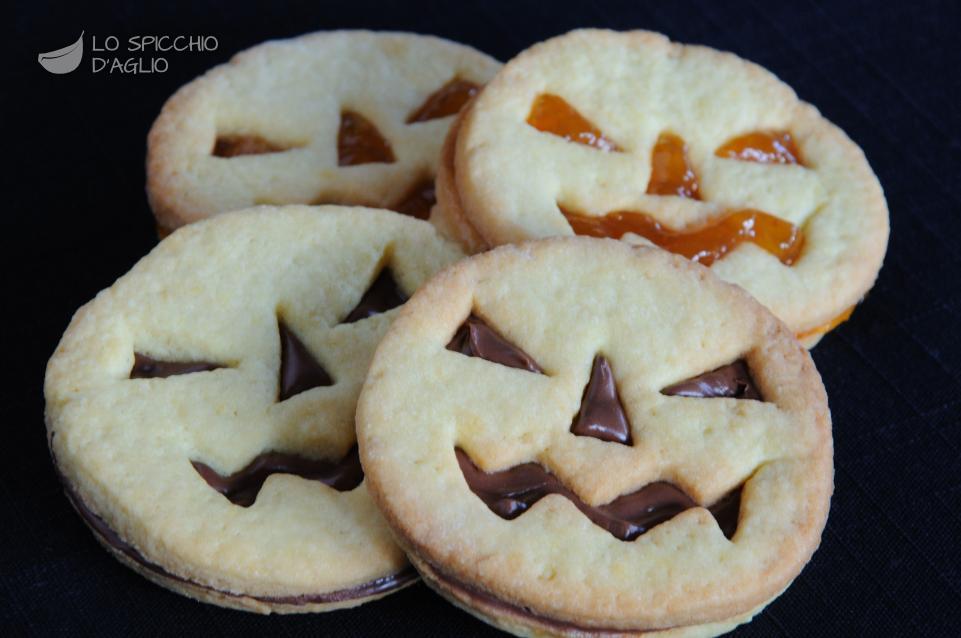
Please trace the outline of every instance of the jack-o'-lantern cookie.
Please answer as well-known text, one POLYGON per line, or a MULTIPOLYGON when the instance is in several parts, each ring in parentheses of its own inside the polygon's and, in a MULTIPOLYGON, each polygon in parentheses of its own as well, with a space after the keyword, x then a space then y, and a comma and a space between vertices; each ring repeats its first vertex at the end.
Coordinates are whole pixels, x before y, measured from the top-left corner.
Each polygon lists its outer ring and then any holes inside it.
POLYGON ((833 488, 831 425, 824 387, 810 357, 788 328, 741 288, 724 282, 701 266, 661 250, 607 239, 556 238, 497 248, 455 264, 430 280, 404 307, 378 347, 358 403, 358 441, 369 490, 415 566, 435 590, 486 621, 521 635, 705 636, 721 633, 750 618, 791 584, 818 546, 833 488))
POLYGON ((501 66, 495 60, 469 47, 435 37, 403 33, 334 30, 260 45, 243 52, 180 89, 164 106, 148 137, 148 197, 162 232, 222 212, 262 204, 352 204, 387 208, 425 219, 434 200, 433 183, 439 151, 453 115, 501 66))
POLYGON ((535 45, 508 63, 475 99, 460 128, 455 148, 456 186, 463 214, 484 240, 493 245, 548 236, 580 234, 655 244, 710 266, 716 274, 747 289, 809 345, 845 317, 871 287, 882 264, 888 237, 888 211, 881 187, 858 146, 771 73, 730 53, 673 43, 657 33, 582 30, 535 45))
POLYGON ((401 305, 422 281, 463 254, 426 223, 390 212, 358 208, 263 207, 221 216, 174 232, 124 276, 77 312, 47 367, 45 387, 47 428, 51 451, 71 502, 102 544, 122 562, 166 588, 218 605, 264 612, 317 611, 360 604, 410 584, 415 577, 368 494, 358 456, 354 424, 355 405, 374 347, 401 305))

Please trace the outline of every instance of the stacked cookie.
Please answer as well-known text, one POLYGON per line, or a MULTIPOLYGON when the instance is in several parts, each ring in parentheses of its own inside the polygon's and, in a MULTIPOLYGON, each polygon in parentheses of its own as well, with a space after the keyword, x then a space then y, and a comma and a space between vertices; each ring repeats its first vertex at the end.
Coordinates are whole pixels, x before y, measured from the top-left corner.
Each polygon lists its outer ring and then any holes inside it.
POLYGON ((451 130, 439 178, 437 215, 474 249, 537 238, 572 235, 621 238, 634 244, 654 244, 710 267, 721 278, 744 287, 788 325, 809 346, 850 315, 879 273, 887 243, 888 213, 882 190, 859 147, 770 72, 731 54, 674 43, 656 33, 583 30, 535 45, 512 60, 486 87, 451 130))
POLYGON ((245 51, 179 90, 168 100, 148 136, 148 196, 162 233, 219 213, 257 205, 300 204, 346 204, 385 208, 426 219, 434 202, 433 185, 439 153, 452 116, 501 67, 495 60, 471 48, 434 37, 407 34, 345 31, 314 34, 286 41, 269 42, 245 51))
POLYGON ((830 414, 821 380, 799 338, 811 344, 863 296, 879 270, 887 238, 887 212, 880 188, 857 146, 768 72, 726 53, 674 44, 656 34, 578 31, 535 46, 504 66, 465 46, 425 36, 344 31, 257 46, 179 90, 165 105, 148 138, 148 195, 164 240, 123 277, 77 312, 48 366, 45 387, 49 444, 70 501, 104 546, 120 560, 162 586, 214 604, 263 612, 323 611, 370 601, 414 582, 417 573, 444 597, 490 623, 520 635, 716 635, 748 620, 787 587, 815 551, 827 517, 833 481, 830 414))

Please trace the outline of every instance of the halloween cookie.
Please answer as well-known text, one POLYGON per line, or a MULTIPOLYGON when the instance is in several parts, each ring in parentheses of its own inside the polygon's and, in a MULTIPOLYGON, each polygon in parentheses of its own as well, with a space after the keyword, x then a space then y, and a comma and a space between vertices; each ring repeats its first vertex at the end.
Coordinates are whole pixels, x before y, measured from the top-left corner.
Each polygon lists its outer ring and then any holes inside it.
POLYGON ((456 188, 466 218, 484 240, 493 245, 541 237, 576 234, 619 238, 638 243, 653 243, 708 265, 718 275, 747 289, 809 343, 844 318, 872 285, 882 264, 888 236, 888 213, 882 190, 861 150, 848 137, 767 70, 735 56, 704 47, 679 45, 656 33, 581 30, 537 44, 510 61, 478 97, 461 125, 455 148, 456 188))
POLYGON ((369 497, 358 458, 354 425, 355 402, 376 344, 406 297, 432 273, 461 256, 459 249, 442 239, 429 224, 390 212, 358 208, 266 207, 224 215, 173 233, 123 277, 78 311, 47 367, 45 390, 49 445, 70 500, 102 544, 121 561, 152 580, 175 591, 215 604, 263 612, 317 611, 359 604, 411 583, 415 576, 369 497))
POLYGON ((495 60, 469 47, 435 37, 401 33, 334 30, 260 45, 243 52, 180 89, 164 106, 149 135, 147 163, 148 196, 162 232, 222 212, 260 204, 360 204, 387 208, 425 219, 434 200, 433 183, 440 148, 453 115, 500 66, 495 60))
POLYGON ((369 490, 426 583, 452 601, 492 624, 521 635, 713 636, 749 619, 789 585, 818 547, 833 487, 831 424, 825 391, 810 356, 785 326, 744 291, 677 255, 607 239, 557 238, 498 248, 453 265, 427 283, 404 307, 378 347, 357 406, 358 443, 369 490))

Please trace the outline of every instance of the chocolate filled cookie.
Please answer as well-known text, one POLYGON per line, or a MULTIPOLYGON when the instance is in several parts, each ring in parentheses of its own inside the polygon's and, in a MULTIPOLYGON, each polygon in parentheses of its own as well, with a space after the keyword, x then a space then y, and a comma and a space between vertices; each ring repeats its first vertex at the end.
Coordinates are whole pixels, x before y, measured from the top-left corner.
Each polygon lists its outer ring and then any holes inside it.
POLYGON ((809 346, 845 318, 874 283, 885 253, 889 228, 887 207, 880 185, 859 146, 767 70, 734 55, 699 46, 681 45, 655 33, 580 30, 537 44, 511 60, 477 96, 459 126, 451 167, 457 195, 445 199, 446 218, 463 221, 480 239, 464 243, 468 248, 573 234, 617 238, 640 244, 653 244, 708 266, 721 278, 743 286, 787 324, 809 346))
POLYGON ((408 301, 378 347, 357 406, 358 441, 368 488, 413 564, 438 593, 486 621, 519 635, 608 636, 706 636, 720 634, 751 618, 790 584, 817 549, 828 512, 833 485, 831 424, 824 387, 810 357, 788 328, 742 289, 719 280, 705 268, 665 251, 607 239, 556 238, 500 247, 455 264, 433 278, 408 301))
POLYGON ((467 46, 431 36, 392 32, 335 31, 264 43, 243 52, 181 88, 168 100, 149 133, 147 163, 148 195, 161 232, 226 211, 262 204, 349 204, 387 208, 425 219, 434 201, 433 183, 441 144, 455 113, 501 66, 495 60, 467 46))
POLYGON ((47 428, 51 452, 71 502, 102 544, 118 559, 153 581, 185 595, 224 606, 266 612, 318 611, 360 604, 409 584, 416 578, 368 494, 358 455, 354 424, 355 405, 374 347, 396 313, 423 280, 462 255, 427 223, 389 212, 358 208, 289 206, 259 208, 221 216, 174 232, 124 276, 76 313, 47 367, 45 387, 47 428))

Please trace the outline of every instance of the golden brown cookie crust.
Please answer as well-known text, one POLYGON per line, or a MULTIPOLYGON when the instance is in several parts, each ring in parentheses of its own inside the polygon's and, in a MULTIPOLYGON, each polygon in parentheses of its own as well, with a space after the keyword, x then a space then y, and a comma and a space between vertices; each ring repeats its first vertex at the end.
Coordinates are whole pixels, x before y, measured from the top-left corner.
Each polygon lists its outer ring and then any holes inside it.
POLYGON ((430 94, 455 77, 483 85, 501 66, 495 60, 467 46, 431 36, 391 32, 333 31, 313 33, 293 39, 267 42, 244 51, 181 88, 166 103, 148 135, 147 194, 160 228, 168 230, 223 212, 263 204, 347 204, 388 208, 397 205, 418 181, 434 176, 440 148, 452 117, 407 124, 407 118, 430 94), (373 123, 392 148, 395 162, 338 166, 337 139, 340 115, 343 110, 355 111, 373 123), (225 158, 211 155, 218 137, 251 134, 286 151, 225 158))
MULTIPOLYGON (((573 233, 557 206, 592 215, 627 210, 648 213, 672 228, 698 225, 728 210, 756 208, 801 226, 805 237, 801 258, 790 268, 753 244, 745 243, 711 267, 724 280, 742 285, 799 334, 827 323, 858 302, 872 286, 883 261, 888 235, 888 210, 881 188, 859 147, 770 72, 737 56, 704 47, 673 43, 659 33, 580 30, 537 44, 516 57, 489 83, 462 122, 456 146, 456 185, 465 216, 485 240, 493 245, 573 233), (562 96, 622 148, 622 152, 604 152, 539 131, 525 123, 533 101, 542 92, 562 96), (687 145, 689 159, 698 175, 702 200, 646 195, 653 143, 664 130, 680 135, 687 145), (790 130, 806 165, 768 165, 717 157, 714 150, 732 138, 755 130, 790 130)), ((626 240, 647 243, 632 234, 626 240)))
MULTIPOLYGON (((816 550, 826 518, 833 484, 830 420, 825 393, 811 359, 786 327, 739 287, 721 282, 705 268, 656 249, 637 248, 612 240, 560 238, 498 248, 455 264, 432 279, 410 300, 379 346, 357 408, 358 440, 371 494, 417 567, 442 571, 447 580, 467 584, 507 604, 531 610, 537 616, 574 626, 636 633, 735 622, 750 616, 787 586, 816 550), (692 508, 626 543, 591 522, 564 497, 550 494, 513 521, 496 517, 466 485, 452 450, 462 447, 485 472, 500 471, 529 461, 542 464, 585 502, 598 506, 659 479, 670 481, 705 505, 743 483, 739 525, 732 541, 725 538, 707 509, 692 508), (610 359, 633 430, 633 447, 569 434, 594 356, 600 351, 610 359), (536 360, 545 375, 508 368, 446 350, 445 345, 471 311, 536 360), (658 389, 744 357, 766 401, 666 397, 658 389)), ((432 584, 465 606, 472 603, 435 577, 432 584)), ((501 627, 522 622, 482 608, 473 613, 492 615, 501 627)))
POLYGON ((339 601, 337 593, 401 574, 408 566, 366 490, 366 482, 344 492, 293 474, 275 473, 267 477, 251 505, 237 505, 209 485, 191 463, 199 460, 223 476, 237 472, 265 451, 338 461, 355 443, 354 408, 375 345, 398 310, 391 309, 362 320, 345 322, 346 316, 386 268, 406 296, 437 270, 463 256, 427 223, 387 211, 357 208, 289 206, 265 207, 227 214, 174 232, 124 276, 77 312, 46 368, 46 421, 51 450, 68 491, 109 529, 145 559, 133 567, 177 591, 212 602, 261 611, 311 611, 358 603, 377 595, 339 601), (331 383, 280 397, 282 321, 333 379, 331 383), (155 378, 130 378, 136 352, 163 361, 205 361, 222 366, 213 370, 155 378), (329 599, 331 604, 289 604, 298 598, 329 599))

